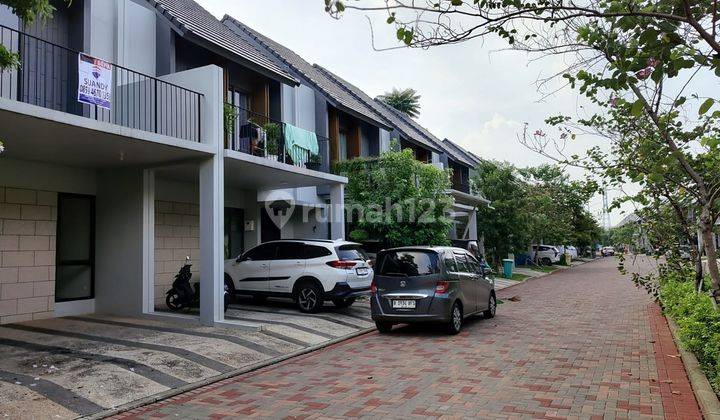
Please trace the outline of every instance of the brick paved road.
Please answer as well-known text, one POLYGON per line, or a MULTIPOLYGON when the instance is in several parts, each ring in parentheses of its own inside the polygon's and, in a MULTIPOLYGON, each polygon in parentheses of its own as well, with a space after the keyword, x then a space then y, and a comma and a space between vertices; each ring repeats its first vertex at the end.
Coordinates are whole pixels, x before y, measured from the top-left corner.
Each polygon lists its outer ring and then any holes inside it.
POLYGON ((270 418, 298 417, 327 418, 359 416, 403 418, 432 416, 498 418, 691 418, 699 418, 698 408, 688 386, 663 319, 646 294, 618 275, 615 259, 604 259, 513 287, 499 293, 505 300, 494 320, 475 319, 469 322, 460 336, 450 337, 426 328, 400 328, 390 335, 369 334, 321 351, 183 395, 125 414, 140 417, 221 418, 225 416, 254 416, 270 418), (510 296, 520 296, 518 303, 507 300, 510 296))

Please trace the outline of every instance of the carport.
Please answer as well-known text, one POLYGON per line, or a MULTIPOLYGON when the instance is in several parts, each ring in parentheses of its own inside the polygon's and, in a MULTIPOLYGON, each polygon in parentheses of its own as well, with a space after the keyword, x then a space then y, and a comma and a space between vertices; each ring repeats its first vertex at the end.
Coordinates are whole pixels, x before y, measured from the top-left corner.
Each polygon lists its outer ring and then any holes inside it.
POLYGON ((145 232, 149 232, 147 214, 149 168, 179 161, 199 162, 211 158, 213 149, 208 144, 184 140, 111 124, 19 102, 0 99, 0 135, 5 143, 5 151, 0 158, 0 205, 3 209, 0 219, 5 219, 5 236, 21 238, 26 243, 2 249, 11 257, 4 266, 5 284, 0 300, 7 305, 0 314, 2 323, 93 312, 140 315, 143 308, 144 257, 148 251, 145 232), (25 284, 31 284, 32 292, 26 292, 25 284))
POLYGON ((69 418, 97 413, 128 405, 134 401, 148 399, 159 393, 172 394, 267 364, 273 361, 364 332, 373 327, 366 304, 340 310, 334 308, 320 314, 308 316, 281 302, 274 302, 258 307, 242 301, 237 309, 230 309, 228 317, 257 327, 256 332, 225 326, 206 327, 194 322, 165 317, 146 318, 93 315, 67 317, 0 326, 0 351, 4 356, 0 362, 0 416, 69 418))
MULTIPOLYGON (((343 193, 346 178, 282 163, 261 157, 225 150, 223 164, 224 187, 219 191, 222 208, 221 260, 235 258, 241 253, 267 240, 292 237, 312 237, 324 239, 331 237, 344 237, 343 193), (317 187, 329 186, 328 196, 318 196, 317 187)), ((154 273, 146 287, 149 294, 146 312, 164 315, 168 314, 164 301, 166 291, 170 288, 175 275, 183 264, 186 256, 191 257, 193 278, 190 282, 204 282, 199 235, 200 214, 200 197, 199 192, 200 170, 192 161, 155 168, 150 171, 153 198, 148 204, 154 208, 147 212, 154 218, 149 223, 154 233, 148 234, 149 248, 154 250, 154 257, 149 263, 148 271, 154 273)), ((244 326, 242 322, 233 321, 235 326, 244 326)), ((221 317, 212 322, 226 322, 221 317)), ((220 271, 221 286, 224 271, 220 271)))

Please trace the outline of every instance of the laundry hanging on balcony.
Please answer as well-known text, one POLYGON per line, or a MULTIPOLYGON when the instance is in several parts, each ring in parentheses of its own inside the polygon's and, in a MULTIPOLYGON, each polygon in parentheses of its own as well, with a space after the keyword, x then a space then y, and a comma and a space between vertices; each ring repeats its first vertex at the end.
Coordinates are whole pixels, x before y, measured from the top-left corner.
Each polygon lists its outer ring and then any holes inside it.
POLYGON ((317 137, 315 133, 286 123, 284 129, 285 150, 292 160, 295 165, 302 166, 309 161, 310 157, 319 153, 319 149, 317 137))

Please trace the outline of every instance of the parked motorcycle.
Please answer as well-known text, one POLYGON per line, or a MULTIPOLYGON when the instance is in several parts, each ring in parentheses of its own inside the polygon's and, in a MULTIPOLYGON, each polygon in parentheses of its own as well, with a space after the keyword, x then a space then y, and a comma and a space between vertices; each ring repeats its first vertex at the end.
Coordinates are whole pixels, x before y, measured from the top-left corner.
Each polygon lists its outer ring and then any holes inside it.
MULTIPOLYGON (((171 289, 166 292, 166 304, 169 309, 173 311, 179 311, 191 308, 199 307, 200 303, 200 284, 196 282, 192 286, 190 282, 192 275, 191 270, 192 265, 188 255, 184 264, 176 276, 171 289)), ((224 310, 227 311, 230 301, 230 295, 226 284, 224 287, 224 310)))

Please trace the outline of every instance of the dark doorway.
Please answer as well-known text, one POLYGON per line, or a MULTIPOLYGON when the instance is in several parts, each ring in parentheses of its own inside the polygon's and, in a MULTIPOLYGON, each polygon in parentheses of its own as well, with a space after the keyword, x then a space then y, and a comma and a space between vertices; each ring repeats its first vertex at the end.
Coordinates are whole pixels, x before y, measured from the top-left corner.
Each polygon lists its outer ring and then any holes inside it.
POLYGON ((224 215, 225 222, 224 225, 225 233, 224 231, 225 259, 229 259, 236 258, 244 252, 244 210, 236 208, 225 208, 224 215))
POLYGON ((270 241, 277 240, 281 239, 281 229, 277 226, 268 213, 266 208, 264 206, 261 210, 261 241, 262 243, 270 241))
POLYGON ((57 302, 85 299, 94 298, 95 218, 95 198, 92 196, 72 194, 59 194, 58 199, 56 273, 55 298, 57 302))

